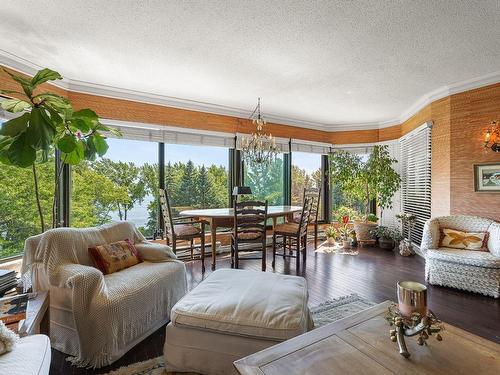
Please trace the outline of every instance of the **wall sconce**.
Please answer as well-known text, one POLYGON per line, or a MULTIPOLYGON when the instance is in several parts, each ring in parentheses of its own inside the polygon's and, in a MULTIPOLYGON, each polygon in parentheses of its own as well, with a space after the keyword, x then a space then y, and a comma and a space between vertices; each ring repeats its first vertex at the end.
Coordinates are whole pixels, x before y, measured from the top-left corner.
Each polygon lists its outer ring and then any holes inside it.
POLYGON ((500 152, 500 126, 498 121, 492 121, 484 137, 484 147, 487 148, 491 148, 492 151, 496 152, 500 152))

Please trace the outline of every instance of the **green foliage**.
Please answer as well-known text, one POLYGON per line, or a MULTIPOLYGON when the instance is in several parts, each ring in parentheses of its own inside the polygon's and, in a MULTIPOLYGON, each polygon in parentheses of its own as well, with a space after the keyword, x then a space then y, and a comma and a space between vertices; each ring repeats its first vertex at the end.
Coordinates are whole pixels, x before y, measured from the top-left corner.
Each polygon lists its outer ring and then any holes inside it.
POLYGON ((351 221, 353 220, 357 220, 361 217, 358 211, 350 207, 346 206, 341 206, 341 207, 334 211, 332 216, 335 221, 342 222, 342 217, 347 216, 348 216, 351 221))
POLYGON ((142 171, 140 167, 131 162, 113 161, 109 159, 102 159, 93 163, 92 164, 92 168, 99 174, 108 177, 113 183, 122 188, 127 192, 128 198, 126 201, 117 202, 116 206, 120 220, 127 220, 129 211, 137 204, 141 204, 146 194, 146 188, 144 179, 142 177, 142 171))
POLYGON ((328 226, 325 231, 325 233, 326 237, 331 238, 336 238, 338 234, 338 232, 336 228, 332 226, 328 226))
POLYGON ((377 228, 370 231, 370 234, 379 238, 391 239, 396 242, 400 241, 403 238, 401 234, 397 229, 391 228, 384 226, 378 226, 377 228))
MULTIPOLYGON (((24 245, 24 240, 28 237, 39 233, 40 223, 37 209, 33 199, 35 192, 33 179, 31 170, 7 165, 0 165, 0 259, 6 257, 16 255, 22 252, 24 245)), ((54 169, 54 158, 50 156, 48 162, 38 164, 39 189, 40 199, 42 208, 50 214, 46 217, 52 221, 51 212, 55 178, 54 169)))
POLYGON ((369 204, 371 199, 376 199, 378 205, 382 208, 387 208, 391 207, 391 199, 395 193, 399 188, 401 180, 399 175, 391 166, 398 161, 390 156, 387 146, 382 146, 376 145, 366 162, 358 155, 341 150, 335 151, 330 157, 330 170, 333 182, 338 185, 345 195, 354 200, 360 200, 364 202, 365 220, 369 213, 369 204))
POLYGON ((295 165, 292 165, 292 174, 293 178, 292 180, 291 199, 292 205, 302 205, 303 195, 304 189, 319 188, 321 185, 321 169, 319 169, 310 174, 307 173, 307 171, 302 169, 295 165))
POLYGON ((371 213, 366 216, 366 221, 373 222, 377 222, 379 218, 375 215, 376 214, 371 213))
POLYGON ((283 160, 278 158, 269 164, 253 165, 245 165, 244 183, 251 188, 253 194, 252 198, 263 201, 268 200, 268 205, 279 205, 283 204, 283 160))
MULTIPOLYGON (((12 79, 20 85, 24 93, 8 90, 0 90, 4 94, 16 94, 25 96, 25 100, 16 98, 4 100, 0 106, 7 111, 13 113, 22 113, 20 116, 5 122, 0 129, 0 163, 23 168, 32 167, 35 186, 38 184, 35 165, 37 159, 37 152, 41 152, 45 156, 57 150, 61 151, 63 163, 76 165, 85 159, 91 160, 95 159, 96 155, 103 156, 106 152, 108 147, 104 137, 100 132, 107 130, 99 121, 97 114, 89 109, 74 111, 69 100, 54 93, 48 92, 33 94, 38 86, 46 82, 62 79, 61 74, 46 68, 37 72, 32 80, 6 71, 12 79)), ((40 207, 39 211, 42 233, 45 229, 44 224, 43 211, 40 207)), ((39 191, 35 189, 35 198, 41 207, 39 191)))
POLYGON ((98 167, 88 162, 84 162, 73 168, 72 179, 72 187, 73 185, 71 208, 71 225, 75 227, 89 227, 104 224, 110 222, 111 218, 110 214, 120 208, 131 204, 129 192, 126 187, 118 184, 109 177, 101 173, 98 167))

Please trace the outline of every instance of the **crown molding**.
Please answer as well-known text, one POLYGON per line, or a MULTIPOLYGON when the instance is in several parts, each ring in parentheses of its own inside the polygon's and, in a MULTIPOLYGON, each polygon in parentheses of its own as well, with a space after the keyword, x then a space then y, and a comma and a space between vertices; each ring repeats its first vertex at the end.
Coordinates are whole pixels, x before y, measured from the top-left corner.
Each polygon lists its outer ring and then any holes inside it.
MULTIPOLYGON (((380 129, 398 125, 406 121, 432 102, 451 95, 500 82, 500 71, 438 88, 422 96, 397 118, 377 122, 355 123, 326 123, 312 122, 271 114, 265 116, 267 122, 329 132, 380 129)), ((252 112, 244 109, 161 95, 70 79, 65 77, 62 81, 50 82, 55 86, 68 91, 105 97, 132 101, 163 106, 242 118, 249 118, 252 112)), ((12 54, 0 49, 0 64, 9 68, 28 75, 34 75, 42 66, 12 54)))

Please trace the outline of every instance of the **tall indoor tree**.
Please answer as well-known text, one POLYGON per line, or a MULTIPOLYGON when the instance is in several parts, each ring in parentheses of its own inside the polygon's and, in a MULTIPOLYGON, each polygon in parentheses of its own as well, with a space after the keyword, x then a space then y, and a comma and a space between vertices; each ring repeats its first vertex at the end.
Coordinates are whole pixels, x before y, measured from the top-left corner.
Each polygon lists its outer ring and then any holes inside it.
POLYGON ((342 191, 346 196, 354 199, 358 199, 364 202, 364 223, 368 222, 370 211, 370 201, 375 199, 379 207, 383 209, 392 207, 392 197, 400 189, 401 179, 398 173, 394 170, 393 165, 397 160, 391 157, 387 146, 383 145, 375 145, 367 160, 364 162, 360 156, 343 150, 339 150, 332 153, 330 157, 330 172, 334 183, 338 185, 342 191))
MULTIPOLYGON (((0 90, 0 94, 9 97, 1 102, 1 106, 4 110, 19 115, 3 124, 0 129, 0 162, 9 165, 25 168, 31 168, 34 181, 36 203, 40 219, 41 231, 44 232, 46 228, 40 197, 37 170, 37 164, 47 162, 49 155, 56 151, 60 151, 62 163, 76 165, 83 160, 94 160, 98 156, 102 156, 108 151, 108 146, 104 132, 117 132, 103 125, 95 112, 90 109, 83 109, 75 111, 68 99, 52 92, 40 91, 40 85, 52 81, 61 80, 62 76, 58 72, 45 68, 37 72, 32 79, 3 70, 20 86, 20 91, 12 90, 0 90)), ((56 175, 56 180, 52 207, 54 212, 60 177, 56 175)), ((57 226, 56 217, 53 211, 52 220, 52 227, 57 226)))

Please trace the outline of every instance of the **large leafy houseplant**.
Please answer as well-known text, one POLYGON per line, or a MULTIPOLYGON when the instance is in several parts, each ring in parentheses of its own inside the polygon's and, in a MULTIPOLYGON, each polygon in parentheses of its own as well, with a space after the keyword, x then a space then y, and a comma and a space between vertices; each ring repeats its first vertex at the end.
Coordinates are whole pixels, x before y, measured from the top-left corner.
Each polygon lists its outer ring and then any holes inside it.
MULTIPOLYGON (((44 232, 46 228, 40 197, 36 163, 44 163, 57 149, 60 153, 62 163, 76 165, 83 160, 94 160, 98 156, 103 156, 109 148, 103 132, 115 132, 101 123, 96 113, 89 109, 74 110, 68 99, 51 92, 40 92, 40 87, 43 83, 63 79, 58 72, 46 68, 37 72, 31 79, 5 71, 20 87, 20 91, 10 90, 0 90, 0 94, 10 97, 1 102, 1 106, 4 110, 19 115, 3 124, 0 128, 0 163, 25 168, 31 168, 34 181, 36 203, 40 219, 41 231, 44 232)), ((56 178, 54 191, 52 228, 56 226, 56 219, 54 214, 56 197, 59 187, 60 174, 56 178)))
MULTIPOLYGON (((338 150, 333 152, 330 157, 330 170, 332 178, 332 182, 338 184, 345 195, 350 198, 360 200, 364 202, 364 222, 368 222, 370 218, 370 201, 375 199, 379 207, 383 208, 390 208, 392 204, 392 197, 398 191, 401 181, 399 174, 394 170, 392 166, 397 160, 391 157, 387 146, 375 145, 366 162, 358 155, 342 150, 338 150)), ((368 239, 359 237, 360 233, 356 230, 359 239, 368 239)), ((370 228, 366 228, 366 234, 369 234, 370 228)))

